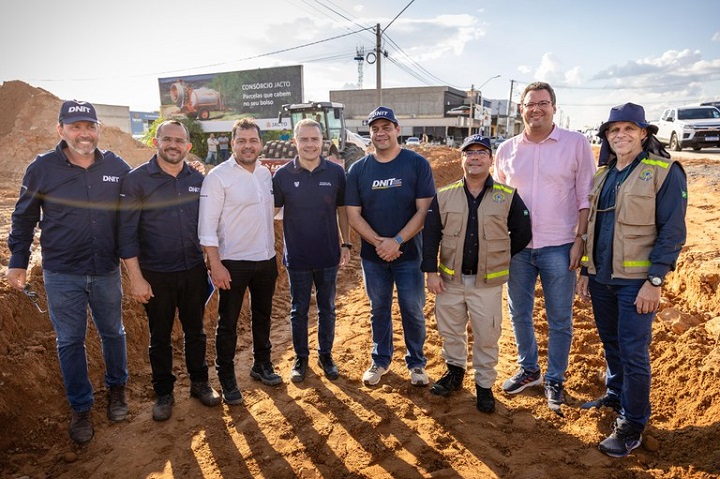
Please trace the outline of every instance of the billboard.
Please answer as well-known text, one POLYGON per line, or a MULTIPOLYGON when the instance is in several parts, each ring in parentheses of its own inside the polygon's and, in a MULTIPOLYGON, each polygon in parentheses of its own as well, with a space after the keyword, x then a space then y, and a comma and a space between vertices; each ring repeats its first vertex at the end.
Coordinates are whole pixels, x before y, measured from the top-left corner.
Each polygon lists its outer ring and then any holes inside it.
POLYGON ((158 79, 159 85, 162 117, 167 118, 173 116, 183 115, 201 120, 206 131, 215 130, 213 123, 223 122, 223 125, 242 117, 249 116, 264 120, 272 119, 276 122, 282 105, 288 103, 301 103, 303 96, 303 74, 302 65, 294 66, 183 76, 166 77, 158 79))

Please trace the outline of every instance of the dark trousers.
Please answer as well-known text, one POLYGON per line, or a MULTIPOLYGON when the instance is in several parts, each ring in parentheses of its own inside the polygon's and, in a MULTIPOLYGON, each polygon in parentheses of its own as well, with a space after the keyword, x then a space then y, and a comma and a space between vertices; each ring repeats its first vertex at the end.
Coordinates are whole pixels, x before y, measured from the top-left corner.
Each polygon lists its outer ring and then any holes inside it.
POLYGON ((184 348, 186 365, 191 381, 208 382, 208 367, 206 361, 206 337, 203 326, 204 307, 208 289, 207 271, 204 263, 189 270, 176 272, 160 272, 142 271, 144 277, 152 287, 153 296, 144 306, 149 320, 150 340, 149 355, 152 372, 153 387, 157 395, 166 395, 172 392, 176 378, 172 372, 173 349, 171 339, 176 310, 184 333, 184 348))
POLYGON ((253 342, 254 363, 271 362, 270 328, 271 324, 272 301, 278 272, 275 257, 265 261, 245 261, 223 260, 223 264, 230 274, 232 287, 228 290, 220 290, 219 301, 219 316, 216 333, 216 347, 217 353, 216 366, 219 379, 234 377, 234 359, 237 341, 237 324, 245 293, 249 288, 251 309, 251 326, 253 342))

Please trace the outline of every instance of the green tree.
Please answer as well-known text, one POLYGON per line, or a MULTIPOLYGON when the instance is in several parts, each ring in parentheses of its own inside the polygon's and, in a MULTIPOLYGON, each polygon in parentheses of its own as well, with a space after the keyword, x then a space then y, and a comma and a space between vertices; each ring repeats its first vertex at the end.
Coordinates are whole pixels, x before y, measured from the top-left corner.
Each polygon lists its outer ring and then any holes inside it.
MULTIPOLYGON (((205 159, 207 155, 207 145, 206 140, 209 135, 206 135, 201 126, 201 122, 195 119, 184 117, 176 117, 170 119, 178 120, 187 127, 190 134, 190 141, 192 145, 191 153, 196 155, 201 159, 205 159)), ((151 147, 154 147, 152 140, 155 136, 157 127, 168 119, 162 118, 157 118, 150 126, 148 130, 143 136, 141 141, 151 147)))

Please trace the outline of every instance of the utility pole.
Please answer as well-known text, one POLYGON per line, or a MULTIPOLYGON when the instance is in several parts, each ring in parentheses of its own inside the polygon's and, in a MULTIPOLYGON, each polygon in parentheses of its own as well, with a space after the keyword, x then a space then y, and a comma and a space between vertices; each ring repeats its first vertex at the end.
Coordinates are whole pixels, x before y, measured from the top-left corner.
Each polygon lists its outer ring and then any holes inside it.
MULTIPOLYGON (((511 133, 511 116, 510 118, 511 110, 511 106, 513 95, 514 80, 511 79, 510 95, 509 96, 507 108, 507 117, 506 138, 514 137, 514 127, 511 133)), ((514 118, 513 120, 513 126, 514 124, 514 118)))
POLYGON ((381 77, 382 71, 381 66, 382 50, 381 39, 382 35, 382 31, 380 28, 379 22, 376 26, 376 78, 377 100, 377 106, 382 106, 382 81, 381 77))
POLYGON ((478 103, 480 107, 481 111, 481 115, 480 129, 479 133, 485 136, 485 113, 482 92, 482 88, 488 83, 492 80, 497 78, 502 75, 498 74, 487 79, 478 89, 478 103))
POLYGON ((475 93, 474 85, 475 84, 471 85, 470 98, 469 122, 468 129, 468 137, 472 136, 472 129, 474 122, 474 109, 475 103, 474 105, 475 93))

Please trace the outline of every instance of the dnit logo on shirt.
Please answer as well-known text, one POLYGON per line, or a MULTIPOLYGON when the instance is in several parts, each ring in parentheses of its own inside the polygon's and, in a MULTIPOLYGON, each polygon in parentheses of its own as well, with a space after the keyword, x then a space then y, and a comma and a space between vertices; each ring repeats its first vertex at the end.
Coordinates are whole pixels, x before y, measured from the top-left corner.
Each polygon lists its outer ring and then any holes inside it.
POLYGON ((372 188, 373 190, 393 188, 402 186, 402 179, 394 178, 382 180, 374 180, 372 183, 372 188))
POLYGON ((115 176, 103 175, 102 181, 105 182, 119 183, 120 179, 120 177, 119 176, 115 176))
POLYGON ((191 186, 187 188, 190 193, 200 193, 201 189, 200 187, 196 187, 191 186))

